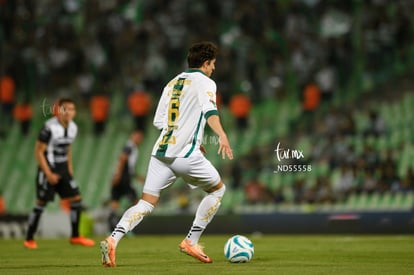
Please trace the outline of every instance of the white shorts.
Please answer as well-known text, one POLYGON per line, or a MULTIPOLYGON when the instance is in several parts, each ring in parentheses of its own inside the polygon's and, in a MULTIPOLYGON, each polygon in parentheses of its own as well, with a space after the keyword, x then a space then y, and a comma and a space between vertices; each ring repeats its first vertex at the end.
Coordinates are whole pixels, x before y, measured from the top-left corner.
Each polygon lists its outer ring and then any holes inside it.
POLYGON ((204 190, 208 190, 217 185, 221 180, 218 172, 212 164, 204 156, 200 151, 195 151, 192 155, 187 158, 171 158, 151 156, 147 174, 143 190, 143 192, 156 196, 159 196, 161 190, 165 189, 175 182, 178 176, 179 177, 183 178, 185 182, 194 186, 202 188, 204 190))

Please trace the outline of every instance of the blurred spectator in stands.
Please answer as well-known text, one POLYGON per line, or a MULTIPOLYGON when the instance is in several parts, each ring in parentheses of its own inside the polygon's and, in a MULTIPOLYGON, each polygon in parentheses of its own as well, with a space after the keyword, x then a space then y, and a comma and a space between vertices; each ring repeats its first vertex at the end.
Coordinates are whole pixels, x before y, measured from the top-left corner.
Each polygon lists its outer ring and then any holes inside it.
POLYGON ((389 191, 396 192, 398 191, 400 187, 401 181, 400 177, 398 176, 396 168, 392 165, 388 164, 389 165, 383 165, 380 170, 379 188, 381 192, 389 191))
POLYGON ((303 123, 305 123, 305 128, 308 132, 312 130, 313 126, 314 116, 315 112, 318 108, 320 104, 321 93, 319 88, 315 81, 312 80, 305 85, 303 92, 302 104, 303 116, 303 123))
POLYGON ((402 178, 400 185, 400 187, 398 191, 405 192, 403 193, 408 192, 412 192, 414 189, 413 185, 411 181, 409 181, 407 177, 403 177, 405 178, 402 178))
POLYGON ((230 111, 235 118, 236 120, 236 126, 238 130, 245 130, 248 128, 249 124, 249 116, 252 106, 251 100, 250 99, 247 95, 243 93, 239 93, 239 94, 234 95, 230 98, 229 107, 230 111))
POLYGON ((245 184, 244 189, 245 198, 248 204, 257 204, 269 202, 271 201, 272 196, 270 192, 266 186, 255 177, 249 181, 245 184))
POLYGON ((328 105, 331 101, 333 96, 334 91, 338 88, 337 87, 335 71, 334 67, 327 63, 326 63, 322 65, 321 65, 320 69, 317 72, 315 76, 315 80, 317 84, 320 88, 321 94, 321 99, 322 103, 327 103, 328 105))
POLYGON ((0 101, 1 115, 2 121, 0 124, 0 138, 5 135, 6 135, 13 120, 12 117, 13 108, 15 103, 15 80, 10 74, 6 73, 0 79, 0 101))
MULTIPOLYGON (((368 167, 374 167, 378 168, 379 172, 378 189, 381 191, 387 191, 392 190, 397 192, 400 184, 400 178, 396 175, 398 167, 394 156, 395 152, 391 149, 386 151, 385 156, 383 160, 378 160, 373 164, 368 167)), ((373 154, 378 152, 371 150, 373 154)))
POLYGON ((310 184, 312 185, 305 184, 304 189, 303 197, 301 202, 304 203, 312 204, 316 203, 317 190, 318 186, 315 184, 310 184))
POLYGON ((339 125, 340 130, 340 134, 344 136, 352 136, 356 134, 356 127, 354 119, 351 112, 350 111, 346 111, 341 118, 340 127, 339 125))
POLYGON ((330 109, 323 119, 323 125, 322 123, 323 130, 323 134, 330 138, 338 134, 341 117, 340 111, 335 107, 331 107, 330 109))
POLYGON ((405 192, 410 192, 414 191, 414 169, 411 167, 410 166, 406 174, 402 179, 401 182, 400 191, 405 192))
POLYGON ((376 150, 369 144, 365 144, 362 152, 360 155, 360 160, 362 161, 362 165, 366 168, 373 170, 375 170, 380 164, 380 156, 378 150, 376 150))
POLYGON ((342 165, 348 164, 353 162, 355 157, 355 155, 353 151, 353 147, 346 144, 344 136, 338 134, 334 138, 333 136, 329 138, 331 142, 331 147, 327 148, 330 152, 329 159, 329 165, 331 169, 333 169, 342 165))
MULTIPOLYGON (((295 35, 298 37, 294 38, 299 40, 290 42, 290 59, 291 65, 296 77, 297 83, 300 87, 306 86, 308 81, 307 81, 310 76, 311 68, 313 60, 309 53, 310 47, 313 46, 313 43, 309 43, 309 39, 305 37, 305 35, 296 33, 295 35)), ((306 25, 305 20, 300 23, 306 25)), ((312 54, 316 54, 313 51, 312 54)), ((286 23, 289 25, 289 22, 286 23)))
POLYGON ((286 200, 285 196, 283 192, 283 189, 281 188, 277 188, 273 193, 273 202, 276 204, 284 203, 286 200))
POLYGON ((76 83, 77 90, 78 90, 81 96, 82 100, 82 106, 87 106, 89 103, 92 95, 92 91, 93 87, 95 84, 95 79, 92 73, 87 70, 83 67, 76 77, 75 83, 76 83))
POLYGON ((407 173, 405 177, 410 183, 412 187, 413 185, 414 187, 414 170, 413 166, 412 166, 408 168, 407 173))
POLYGON ((349 144, 348 146, 347 144, 344 154, 344 163, 352 165, 354 165, 357 163, 358 159, 358 155, 356 151, 355 147, 353 144, 349 144))
MULTIPOLYGON (((252 148, 251 149, 248 156, 249 160, 249 167, 251 170, 252 168, 255 173, 259 173, 262 168, 263 168, 264 162, 263 158, 265 155, 265 154, 262 150, 263 147, 259 146, 256 146, 252 148)), ((268 152, 270 151, 265 151, 268 152)))
POLYGON ((307 184, 305 183, 302 188, 304 190, 302 199, 298 202, 303 202, 311 204, 317 203, 320 204, 327 203, 331 203, 335 201, 334 195, 331 186, 330 182, 328 181, 326 177, 320 176, 318 178, 317 176, 315 183, 307 184), (306 187, 304 186, 307 185, 306 187))
POLYGON ((296 179, 293 184, 292 186, 293 198, 293 202, 297 204, 303 202, 304 198, 305 190, 305 180, 303 179, 296 179))
POLYGON ((105 132, 106 125, 108 118, 109 113, 110 103, 108 96, 104 93, 102 92, 98 92, 98 93, 92 96, 90 100, 90 109, 94 125, 94 133, 97 137, 98 136, 105 132))
POLYGON ((147 121, 148 115, 151 109, 151 99, 148 93, 144 91, 140 90, 141 91, 136 91, 130 94, 128 98, 128 107, 134 119, 134 126, 136 130, 141 130, 145 132, 147 124, 147 121))
POLYGON ((31 123, 32 119, 32 108, 29 100, 25 99, 22 103, 17 103, 13 111, 13 115, 16 121, 18 121, 20 124, 21 133, 25 136, 27 136, 30 130, 31 123))
POLYGON ((331 185, 329 181, 326 177, 322 176, 318 176, 316 180, 315 187, 314 199, 316 203, 333 203, 335 200, 333 192, 331 185))
POLYGON ((378 113, 377 111, 373 110, 372 109, 369 113, 369 119, 368 124, 364 130, 363 133, 365 137, 372 136, 377 137, 384 134, 386 130, 386 127, 385 122, 382 118, 378 113))
POLYGON ((394 150, 390 149, 388 149, 385 154, 385 156, 381 163, 378 163, 378 165, 383 167, 390 166, 395 170, 397 169, 397 163, 394 156, 395 153, 394 150))
POLYGON ((362 175, 361 190, 363 192, 365 192, 370 194, 378 190, 378 180, 375 173, 375 170, 370 168, 365 168, 362 175))
POLYGON ((409 50, 409 46, 412 42, 413 37, 413 33, 410 29, 412 28, 412 23, 410 19, 412 17, 410 14, 409 9, 404 8, 404 5, 399 5, 396 16, 397 20, 396 21, 396 28, 395 32, 396 32, 395 36, 396 40, 395 41, 396 45, 398 45, 397 49, 398 57, 401 61, 408 59, 409 50))
POLYGON ((352 166, 344 164, 340 166, 339 175, 335 182, 333 183, 334 187, 334 191, 335 197, 337 201, 342 201, 351 193, 355 190, 356 181, 355 172, 352 166))
POLYGON ((249 170, 249 157, 247 156, 241 156, 238 161, 232 163, 231 168, 231 187, 234 188, 239 188, 241 184, 243 181, 243 174, 248 168, 249 170))

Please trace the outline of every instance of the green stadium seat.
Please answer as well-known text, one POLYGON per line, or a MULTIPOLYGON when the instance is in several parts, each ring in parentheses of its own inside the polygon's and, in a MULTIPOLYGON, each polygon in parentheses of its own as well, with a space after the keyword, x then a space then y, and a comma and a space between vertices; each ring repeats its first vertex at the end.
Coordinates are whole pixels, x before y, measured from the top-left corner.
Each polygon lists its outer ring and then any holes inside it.
POLYGON ((410 191, 410 192, 405 193, 405 200, 403 206, 404 209, 406 210, 410 210, 414 209, 414 191, 410 191))
POLYGON ((388 191, 389 192, 385 192, 382 194, 379 206, 379 208, 384 210, 388 209, 392 209, 394 204, 394 198, 392 193, 388 191))
POLYGON ((273 191, 275 191, 281 188, 282 188, 282 178, 283 176, 279 173, 273 173, 270 171, 269 170, 269 174, 271 174, 271 178, 269 184, 270 189, 273 191))
POLYGON ((356 204, 357 206, 358 196, 356 194, 352 194, 348 196, 344 205, 345 209, 348 210, 355 210, 357 209, 356 204))
POLYGON ((402 192, 397 192, 395 195, 395 208, 396 210, 400 210, 407 211, 413 209, 414 203, 414 201, 413 192, 406 192, 408 193, 402 192))
POLYGON ((367 205, 367 209, 372 210, 378 210, 380 206, 381 196, 379 193, 374 193, 369 195, 368 194, 367 205))

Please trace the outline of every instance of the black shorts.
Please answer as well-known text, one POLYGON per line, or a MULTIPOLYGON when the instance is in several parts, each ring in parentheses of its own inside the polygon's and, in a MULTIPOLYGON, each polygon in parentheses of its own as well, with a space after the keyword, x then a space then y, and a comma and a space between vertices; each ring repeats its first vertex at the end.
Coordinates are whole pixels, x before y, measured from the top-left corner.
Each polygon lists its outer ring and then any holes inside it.
POLYGON ((135 188, 132 185, 130 181, 120 181, 118 185, 112 186, 111 191, 111 200, 118 201, 123 197, 125 197, 132 202, 137 200, 137 192, 135 188))
POLYGON ((67 164, 63 164, 51 169, 52 171, 60 176, 60 180, 56 185, 52 185, 48 182, 46 177, 43 171, 39 167, 37 174, 36 180, 37 198, 38 200, 47 201, 54 201, 55 192, 57 192, 60 198, 68 198, 73 197, 80 194, 79 189, 75 181, 70 174, 67 167, 67 164))

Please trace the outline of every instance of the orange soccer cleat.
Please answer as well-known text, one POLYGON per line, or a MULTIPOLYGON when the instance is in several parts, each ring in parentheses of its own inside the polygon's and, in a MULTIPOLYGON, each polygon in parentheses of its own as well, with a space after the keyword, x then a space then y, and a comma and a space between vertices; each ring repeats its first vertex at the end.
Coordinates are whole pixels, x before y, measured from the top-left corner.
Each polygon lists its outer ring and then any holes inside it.
POLYGON ((186 239, 184 239, 179 246, 181 252, 183 252, 197 259, 202 262, 207 263, 212 263, 212 260, 209 256, 204 253, 202 246, 198 245, 200 244, 191 245, 191 244, 190 240, 186 239))
POLYGON ((81 236, 77 236, 79 237, 71 237, 70 239, 70 243, 75 245, 90 246, 94 246, 95 244, 95 243, 92 239, 88 239, 88 238, 81 236))
POLYGON ((100 247, 102 255, 102 265, 106 267, 114 267, 116 266, 115 259, 115 240, 111 237, 109 237, 104 240, 100 242, 100 247))
POLYGON ((24 246, 29 249, 36 249, 38 248, 37 244, 35 240, 25 240, 24 242, 24 246))

